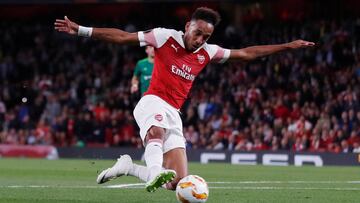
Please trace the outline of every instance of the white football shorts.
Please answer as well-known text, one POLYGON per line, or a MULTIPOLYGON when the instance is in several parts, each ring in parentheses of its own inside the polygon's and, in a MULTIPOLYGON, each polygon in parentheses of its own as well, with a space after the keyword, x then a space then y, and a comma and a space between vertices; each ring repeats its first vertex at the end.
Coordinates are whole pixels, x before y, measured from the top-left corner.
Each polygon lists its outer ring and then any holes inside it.
POLYGON ((178 148, 185 148, 185 139, 183 135, 183 128, 181 119, 178 110, 159 97, 154 95, 144 95, 140 100, 136 106, 133 112, 134 117, 140 129, 140 135, 144 145, 145 145, 145 138, 148 131, 152 126, 160 127, 166 129, 165 139, 163 145, 163 154, 173 149, 178 148))

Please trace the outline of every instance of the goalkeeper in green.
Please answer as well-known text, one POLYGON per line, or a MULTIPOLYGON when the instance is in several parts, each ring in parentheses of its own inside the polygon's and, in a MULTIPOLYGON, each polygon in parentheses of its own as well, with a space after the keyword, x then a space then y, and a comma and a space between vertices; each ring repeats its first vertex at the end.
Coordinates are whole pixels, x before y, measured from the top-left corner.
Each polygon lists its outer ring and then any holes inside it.
POLYGON ((145 50, 146 54, 147 54, 147 58, 142 59, 137 62, 131 82, 131 90, 130 90, 132 94, 138 91, 140 86, 140 90, 141 96, 146 92, 149 86, 154 64, 154 57, 155 53, 154 52, 154 48, 150 46, 147 46, 145 50))

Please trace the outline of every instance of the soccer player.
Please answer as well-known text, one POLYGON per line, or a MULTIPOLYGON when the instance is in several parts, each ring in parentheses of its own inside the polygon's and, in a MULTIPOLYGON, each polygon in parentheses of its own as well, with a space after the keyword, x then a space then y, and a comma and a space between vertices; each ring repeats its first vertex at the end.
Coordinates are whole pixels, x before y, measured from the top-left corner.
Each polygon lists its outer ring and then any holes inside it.
POLYGON ((131 82, 131 93, 136 93, 139 89, 139 82, 140 84, 140 92, 142 96, 147 90, 150 84, 150 81, 153 69, 154 59, 154 48, 151 46, 146 46, 145 53, 146 51, 147 57, 137 62, 131 82))
POLYGON ((123 175, 130 175, 135 176, 146 182, 145 189, 151 193, 161 186, 171 190, 176 190, 177 182, 188 174, 187 159, 185 149, 185 141, 182 130, 182 124, 179 114, 179 110, 186 99, 194 80, 204 67, 211 62, 217 62, 222 63, 229 60, 249 61, 261 57, 283 51, 314 46, 313 42, 298 40, 287 43, 274 45, 253 46, 241 49, 226 49, 216 45, 207 43, 220 19, 218 12, 208 8, 200 7, 193 13, 191 19, 185 26, 185 32, 162 28, 156 28, 149 31, 130 33, 119 29, 83 27, 71 21, 66 17, 62 19, 57 19, 55 23, 55 30, 69 34, 93 38, 109 42, 121 44, 137 44, 141 46, 151 45, 155 48, 154 68, 150 86, 138 103, 133 112, 135 119, 140 129, 140 133, 145 149, 144 155, 146 167, 133 163, 129 155, 122 155, 113 166, 101 172, 96 180, 100 184, 123 175))

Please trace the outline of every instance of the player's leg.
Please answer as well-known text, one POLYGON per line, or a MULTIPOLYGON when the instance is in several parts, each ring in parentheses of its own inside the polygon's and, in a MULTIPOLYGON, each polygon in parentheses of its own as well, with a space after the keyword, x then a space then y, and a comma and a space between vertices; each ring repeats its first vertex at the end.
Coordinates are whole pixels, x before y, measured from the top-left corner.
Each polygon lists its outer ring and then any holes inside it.
POLYGON ((188 175, 188 164, 186 152, 185 148, 179 147, 181 148, 176 148, 169 151, 164 154, 164 165, 163 163, 164 168, 169 169, 175 170, 177 175, 174 180, 167 184, 166 185, 166 189, 173 190, 175 190, 178 182, 184 177, 188 175))
POLYGON ((144 158, 148 169, 149 177, 145 187, 147 191, 153 192, 164 184, 169 182, 173 180, 176 174, 176 172, 172 170, 162 170, 163 160, 163 152, 164 154, 163 146, 165 135, 170 127, 169 121, 171 119, 168 112, 169 105, 165 101, 158 97, 153 95, 144 95, 137 105, 134 110, 134 117, 140 129, 140 135, 143 141, 145 147, 144 158))
POLYGON ((170 182, 176 175, 175 171, 171 170, 162 170, 163 160, 163 145, 165 133, 165 129, 160 127, 155 126, 151 126, 149 130, 147 131, 146 136, 141 136, 146 140, 144 141, 145 149, 144 158, 146 163, 146 167, 139 165, 133 163, 129 155, 125 155, 121 156, 114 165, 110 168, 106 169, 99 174, 97 178, 98 184, 101 184, 113 179, 114 179, 123 175, 129 175, 137 177, 145 182, 147 182, 146 187, 147 190, 152 192, 166 183, 170 182))
POLYGON ((100 184, 107 182, 118 177, 120 177, 124 175, 130 175, 136 177, 145 182, 149 181, 148 180, 149 174, 147 167, 133 163, 131 157, 126 154, 121 156, 118 158, 116 163, 110 168, 108 168, 104 170, 98 175, 97 179, 97 183, 100 184))
POLYGON ((156 126, 152 126, 148 131, 146 138, 146 144, 144 157, 146 162, 146 167, 141 165, 135 164, 132 161, 131 157, 128 155, 124 155, 120 157, 114 165, 110 168, 104 170, 98 175, 97 180, 98 184, 101 184, 121 176, 125 175, 129 175, 137 177, 144 182, 148 182, 147 187, 147 191, 154 191, 160 187, 164 184, 169 182, 173 179, 176 174, 173 170, 162 170, 163 160, 163 142, 165 131, 165 129, 156 126))
POLYGON ((162 144, 164 137, 165 130, 168 126, 166 115, 161 107, 160 103, 154 99, 158 99, 153 96, 143 96, 140 100, 135 108, 133 113, 135 119, 137 123, 140 128, 140 136, 143 141, 145 148, 145 160, 148 166, 148 167, 143 166, 135 164, 133 164, 131 159, 128 155, 126 156, 121 156, 114 165, 113 167, 106 169, 99 174, 97 181, 100 184, 108 181, 120 176, 125 175, 130 175, 135 176, 146 182, 148 181, 150 177, 155 176, 160 166, 161 170, 162 164, 163 156, 162 144), (159 156, 159 147, 161 149, 161 153, 159 156), (148 169, 151 168, 151 171, 148 169), (160 126, 162 127, 155 127, 160 126))
POLYGON ((165 134, 165 129, 156 126, 152 126, 148 131, 146 136, 145 139, 145 148, 144 157, 146 165, 149 170, 149 178, 151 179, 158 175, 162 169, 163 159, 163 145, 165 134))
POLYGON ((175 170, 177 174, 176 178, 168 184, 165 187, 170 190, 175 190, 178 182, 184 177, 188 175, 188 167, 186 151, 186 141, 183 135, 183 128, 181 118, 178 111, 170 108, 168 112, 169 116, 169 128, 167 131, 164 143, 164 165, 163 163, 164 168, 175 170))
POLYGON ((147 167, 149 175, 148 180, 146 184, 146 190, 150 192, 154 192, 158 188, 174 179, 176 175, 175 171, 171 170, 162 170, 163 160, 163 146, 165 134, 166 133, 165 129, 157 126, 152 126, 148 131, 145 140, 146 145, 145 150, 144 157, 147 167))
MULTIPOLYGON (((140 135, 144 143, 145 148, 145 152, 144 156, 147 167, 139 166, 141 165, 128 164, 132 166, 127 172, 127 174, 139 177, 141 179, 147 182, 146 185, 146 189, 151 192, 162 186, 162 185, 171 181, 175 178, 176 174, 175 170, 162 170, 164 149, 163 148, 164 139, 166 131, 165 129, 169 129, 169 122, 166 111, 167 111, 166 106, 164 109, 164 101, 155 96, 148 95, 141 98, 134 110, 134 117, 140 129, 140 135)), ((103 172, 98 176, 102 175, 109 178, 98 177, 98 180, 110 180, 114 177, 118 177, 120 169, 114 170, 106 169, 112 173, 103 172)), ((181 123, 181 119, 175 110, 175 114, 179 117, 181 123)), ((115 166, 121 166, 123 164, 115 164, 115 166)), ((104 181, 99 181, 97 182, 101 183, 104 181)), ((182 130, 182 127, 178 128, 182 130)))

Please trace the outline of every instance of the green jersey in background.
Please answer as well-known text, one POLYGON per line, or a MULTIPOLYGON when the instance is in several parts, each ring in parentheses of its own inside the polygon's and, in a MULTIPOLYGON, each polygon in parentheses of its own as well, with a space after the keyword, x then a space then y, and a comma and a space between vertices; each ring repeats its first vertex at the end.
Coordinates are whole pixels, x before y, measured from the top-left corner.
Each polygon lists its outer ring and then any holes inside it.
POLYGON ((134 74, 138 79, 140 83, 140 92, 142 96, 147 90, 149 86, 154 64, 149 61, 148 58, 146 58, 141 60, 136 64, 136 66, 134 72, 134 74))

